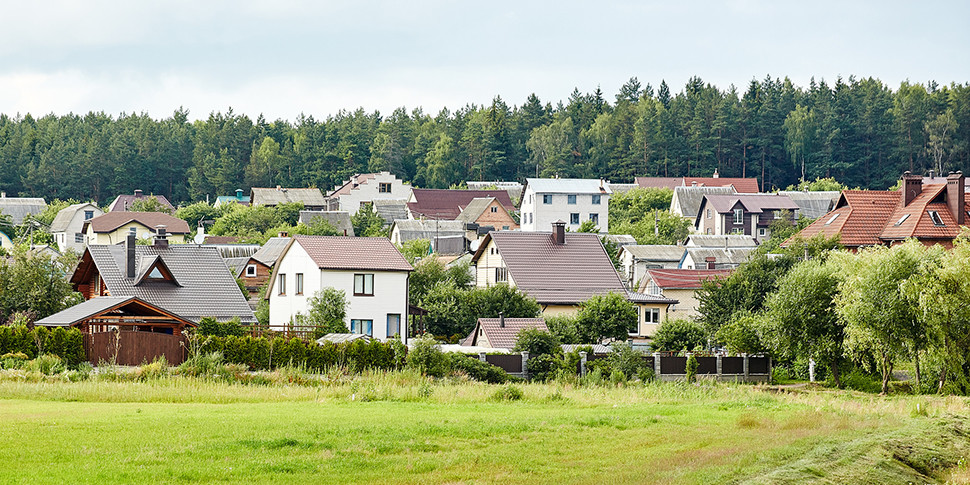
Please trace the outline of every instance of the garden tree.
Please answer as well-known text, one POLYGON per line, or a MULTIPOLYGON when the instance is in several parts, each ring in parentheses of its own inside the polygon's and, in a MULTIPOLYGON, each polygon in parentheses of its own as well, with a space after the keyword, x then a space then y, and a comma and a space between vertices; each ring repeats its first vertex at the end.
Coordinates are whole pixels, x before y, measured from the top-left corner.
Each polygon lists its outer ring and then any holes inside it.
POLYGON ((408 289, 409 303, 413 305, 419 305, 432 288, 440 284, 449 285, 459 289, 467 289, 472 283, 473 279, 468 263, 462 263, 449 268, 435 255, 422 259, 414 264, 414 270, 410 274, 408 281, 409 285, 408 289))
POLYGON ((432 254, 430 240, 426 239, 414 239, 397 245, 398 249, 405 258, 410 264, 415 265, 421 260, 432 254))
POLYGON ((639 244, 664 244, 671 245, 683 240, 690 234, 691 221, 665 210, 656 210, 645 214, 643 218, 634 222, 621 222, 616 224, 610 219, 611 234, 624 234, 633 236, 639 244))
POLYGON ((692 320, 680 319, 674 320, 666 320, 661 323, 652 339, 651 344, 652 348, 656 351, 663 351, 674 352, 684 350, 692 350, 704 347, 706 342, 704 327, 698 322, 692 320))
POLYGON ((599 229, 595 222, 590 220, 586 220, 581 224, 577 230, 577 232, 582 233, 599 233, 599 229))
POLYGON ((128 210, 134 212, 158 212, 168 214, 172 214, 172 209, 159 201, 158 198, 153 195, 151 196, 135 200, 129 207, 128 210))
POLYGON ((815 180, 803 181, 795 185, 788 186, 785 190, 790 191, 807 191, 811 192, 820 191, 840 191, 848 189, 847 186, 839 182, 833 177, 828 177, 824 178, 816 178, 815 180))
POLYGON ((223 205, 217 208, 210 205, 204 202, 199 202, 180 207, 176 210, 174 216, 186 221, 190 227, 194 227, 202 220, 214 221, 226 213, 230 208, 229 204, 223 205))
POLYGON ((50 226, 58 213, 70 205, 81 203, 75 199, 62 200, 58 199, 55 199, 50 201, 43 211, 38 214, 30 215, 35 220, 40 222, 46 226, 50 226))
POLYGON ((629 337, 630 329, 636 328, 638 321, 638 316, 636 307, 626 299, 625 294, 611 292, 604 295, 595 295, 583 302, 577 316, 577 324, 583 343, 597 343, 608 340, 626 341, 629 337))
POLYGON ((765 254, 756 251, 749 260, 740 266, 726 278, 722 279, 705 281, 696 294, 699 302, 698 311, 710 335, 715 335, 719 328, 729 322, 737 312, 744 311, 754 313, 761 311, 768 295, 776 290, 778 281, 795 264, 795 258, 787 254, 777 257, 770 258, 765 254))
POLYGON ((613 224, 634 223, 644 219, 653 219, 654 211, 668 211, 674 191, 664 188, 635 188, 625 192, 615 193, 611 195, 609 202, 609 214, 611 229, 613 224))
POLYGON ((735 315, 731 321, 721 327, 715 335, 715 339, 720 342, 732 353, 743 353, 752 354, 761 353, 767 350, 762 334, 764 330, 764 315, 742 312, 735 315))
POLYGON ((953 144, 953 134, 959 127, 954 116, 953 110, 949 109, 931 120, 926 122, 925 126, 925 130, 928 136, 927 151, 933 164, 932 166, 939 174, 943 174, 943 163, 953 144))
POLYGON ((0 321, 4 321, 12 314, 18 312, 32 312, 38 319, 46 317, 83 301, 81 295, 73 290, 72 286, 65 276, 65 272, 76 264, 76 256, 70 253, 54 259, 42 252, 33 253, 19 247, 12 250, 11 258, 0 258, 0 321))
POLYGON ((559 340, 561 344, 581 344, 583 341, 578 325, 577 317, 573 315, 559 314, 561 315, 552 315, 543 317, 550 332, 559 340))
POLYGON ((386 236, 386 232, 384 228, 385 220, 379 215, 376 212, 371 204, 364 204, 351 218, 351 222, 354 228, 355 235, 359 237, 375 237, 386 236))
POLYGON ((561 354, 562 350, 559 339, 553 334, 547 331, 536 328, 527 328, 520 331, 517 336, 515 345, 512 350, 516 352, 528 352, 530 358, 542 355, 554 355, 561 354))
POLYGON ((801 261, 779 280, 777 290, 769 295, 766 305, 768 310, 764 318, 766 339, 775 354, 791 360, 801 356, 829 364, 835 386, 841 387, 839 368, 844 353, 845 325, 835 310, 835 300, 844 274, 842 270, 854 256, 847 253, 835 253, 825 259, 819 258, 801 261))
POLYGON ((328 333, 349 333, 345 322, 348 303, 344 291, 329 287, 324 287, 308 299, 308 311, 306 315, 299 315, 297 324, 302 325, 318 326, 314 331, 314 337, 318 338, 328 333))
POLYGON ((506 284, 499 284, 488 287, 459 288, 449 281, 431 287, 420 302, 420 306, 428 312, 425 321, 428 331, 435 335, 463 337, 473 329, 478 318, 497 318, 500 312, 507 318, 535 318, 540 312, 540 307, 534 299, 506 284))

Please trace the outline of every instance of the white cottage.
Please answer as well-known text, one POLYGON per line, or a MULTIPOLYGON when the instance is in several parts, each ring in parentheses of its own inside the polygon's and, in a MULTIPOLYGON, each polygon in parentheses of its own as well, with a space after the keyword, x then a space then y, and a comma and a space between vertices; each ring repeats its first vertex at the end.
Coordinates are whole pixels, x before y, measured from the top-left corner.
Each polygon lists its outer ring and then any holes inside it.
POLYGON ((331 287, 344 291, 348 302, 346 323, 351 333, 365 334, 382 341, 397 335, 403 340, 407 338, 408 280, 412 267, 391 242, 387 238, 359 237, 312 236, 298 235, 293 237, 277 261, 267 293, 270 304, 270 324, 273 328, 286 326, 299 314, 306 314, 308 310, 308 299, 321 289, 331 287))
POLYGON ((100 208, 92 203, 81 203, 71 205, 59 211, 51 225, 50 230, 61 253, 71 250, 81 254, 86 246, 86 237, 83 230, 84 222, 104 214, 100 208))
POLYGON ((608 203, 612 190, 606 182, 600 179, 546 179, 528 178, 521 202, 520 227, 522 231, 532 231, 547 230, 555 221, 563 220, 571 231, 576 231, 584 221, 591 221, 604 233, 608 232, 608 203))

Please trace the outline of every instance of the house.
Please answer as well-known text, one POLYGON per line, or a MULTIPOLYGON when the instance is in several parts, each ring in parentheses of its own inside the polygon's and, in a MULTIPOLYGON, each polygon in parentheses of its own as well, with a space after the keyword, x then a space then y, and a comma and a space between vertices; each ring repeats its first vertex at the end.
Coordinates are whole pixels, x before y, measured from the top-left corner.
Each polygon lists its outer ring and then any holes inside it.
POLYGON ((15 246, 13 242, 7 234, 3 232, 0 232, 0 248, 7 251, 11 251, 15 246))
POLYGON ((420 189, 414 188, 411 192, 407 205, 410 219, 456 220, 464 209, 476 198, 495 198, 507 211, 514 207, 507 191, 499 189, 481 190, 433 189, 420 189))
POLYGON ((10 216, 10 222, 14 225, 21 225, 27 216, 40 214, 47 206, 45 200, 41 198, 7 197, 6 192, 0 192, 0 215, 6 215, 10 216))
POLYGON ((802 216, 811 219, 815 219, 831 211, 835 206, 841 194, 839 191, 779 191, 778 195, 784 195, 788 197, 799 206, 798 213, 802 216))
POLYGON ((608 210, 609 198, 612 192, 606 181, 599 179, 548 179, 528 178, 521 203, 520 223, 522 231, 535 231, 550 227, 555 221, 564 220, 572 232, 576 232, 584 221, 591 221, 604 233, 608 232, 608 210))
POLYGON ((693 319, 699 316, 698 310, 699 302, 695 294, 697 290, 701 289, 704 281, 714 280, 728 277, 732 271, 728 269, 709 270, 705 269, 648 269, 640 287, 640 292, 649 295, 660 296, 677 300, 679 303, 670 306, 667 313, 669 319, 693 319))
POLYGON ((364 334, 379 340, 385 340, 399 336, 403 341, 407 340, 408 290, 409 273, 414 269, 387 238, 297 235, 290 240, 277 261, 266 295, 270 302, 270 326, 283 327, 294 321, 298 315, 308 313, 308 299, 324 288, 331 287, 344 291, 348 304, 346 310, 346 322, 351 333, 364 334))
POLYGON ((75 289, 87 300, 105 297, 136 297, 160 309, 195 323, 208 316, 224 322, 237 316, 243 324, 255 324, 255 317, 221 256, 216 248, 189 244, 169 245, 165 233, 160 230, 155 236, 151 245, 136 245, 134 236, 130 235, 124 239, 124 244, 88 245, 70 280, 75 289))
POLYGON ((466 225, 463 221, 443 220, 415 220, 406 219, 394 221, 390 233, 390 242, 399 245, 409 241, 418 240, 426 240, 431 241, 433 251, 442 254, 463 254, 467 252, 468 244, 466 237, 466 225))
POLYGON ((471 333, 462 341, 462 345, 468 347, 480 347, 508 351, 513 350, 517 341, 519 332, 528 329, 536 329, 549 332, 543 318, 506 318, 502 315, 498 318, 479 318, 471 333))
POLYGON ((243 189, 235 189, 235 195, 225 196, 218 196, 214 203, 214 207, 219 207, 225 204, 237 204, 247 206, 249 206, 251 202, 250 196, 244 194, 243 189))
POLYGON ((134 202, 155 197, 159 203, 175 212, 175 208, 164 195, 144 195, 142 190, 136 189, 132 195, 125 194, 117 196, 115 200, 109 205, 108 210, 110 212, 123 212, 128 211, 131 206, 134 202))
POLYGON ((354 237, 354 232, 353 225, 351 221, 351 216, 348 212, 342 211, 309 211, 305 210, 299 212, 299 223, 308 225, 317 219, 323 219, 332 226, 339 233, 345 236, 354 237))
POLYGON ((508 192, 510 198, 514 201, 522 199, 521 198, 524 185, 518 182, 494 181, 466 181, 467 188, 471 190, 486 190, 494 188, 505 190, 508 192))
POLYGON ((718 247, 700 247, 686 246, 683 257, 678 267, 681 269, 732 269, 736 268, 749 259, 755 248, 751 247, 728 248, 718 247))
POLYGON ((342 211, 354 214, 363 206, 372 204, 378 200, 392 200, 405 201, 410 197, 411 186, 404 183, 394 175, 386 171, 377 173, 355 174, 342 184, 334 188, 327 196, 327 210, 336 211, 342 211))
POLYGON ((681 217, 688 219, 693 223, 696 218, 698 212, 702 201, 705 195, 716 195, 714 194, 728 195, 737 193, 733 185, 729 185, 725 187, 691 186, 675 187, 671 201, 670 212, 681 217))
POLYGON ((282 235, 278 237, 272 237, 242 263, 234 260, 233 265, 238 271, 235 275, 241 279, 249 294, 249 298, 258 298, 260 294, 259 290, 268 282, 275 264, 290 240, 288 236, 282 235))
POLYGON ((687 237, 683 246, 690 247, 719 248, 727 249, 750 248, 756 248, 758 244, 757 240, 751 236, 740 234, 719 235, 693 234, 687 237))
POLYGON ((618 258, 623 269, 624 281, 627 288, 636 290, 638 284, 644 276, 647 269, 659 269, 664 268, 671 269, 678 268, 684 256, 685 247, 676 245, 628 245, 620 248, 618 258))
POLYGON ((720 177, 716 170, 713 177, 636 177, 636 182, 639 187, 644 188, 667 188, 672 190, 679 186, 686 187, 692 186, 711 187, 722 187, 733 186, 737 193, 741 193, 752 194, 760 192, 759 186, 757 178, 736 178, 720 177))
POLYGON ((456 220, 469 224, 477 224, 480 226, 490 226, 498 230, 517 230, 519 226, 506 207, 501 204, 495 197, 484 197, 482 198, 475 198, 470 201, 468 205, 463 208, 456 220))
MULTIPOLYGON (((647 329, 645 325, 659 323, 666 313, 666 308, 673 300, 630 292, 624 286, 596 233, 565 233, 565 223, 561 221, 554 225, 552 232, 494 231, 486 235, 472 259, 476 272, 476 285, 483 287, 504 283, 517 288, 535 299, 539 303, 543 315, 576 314, 581 304, 593 296, 612 292, 623 295, 637 307, 640 314, 639 329, 647 329)), ((643 330, 631 329, 638 335, 643 330)))
POLYGON ((153 212, 133 212, 120 211, 111 212, 83 221, 82 231, 86 236, 88 246, 95 245, 117 244, 124 241, 129 233, 134 233, 138 239, 148 239, 156 236, 158 226, 163 226, 172 238, 170 242, 181 243, 187 242, 190 231, 188 224, 183 220, 163 213, 153 212))
POLYGON ((926 178, 906 172, 903 176, 900 191, 877 191, 843 190, 833 210, 816 220, 783 245, 791 244, 797 238, 810 238, 817 235, 828 237, 839 235, 841 245, 853 251, 865 246, 896 244, 913 237, 926 245, 938 244, 949 248, 967 222, 969 207, 966 196, 966 179, 961 172, 952 173, 944 179, 940 177, 931 178, 932 184, 923 184, 926 178))
POLYGON ((84 222, 93 218, 105 214, 98 206, 92 203, 81 203, 71 205, 59 211, 49 228, 61 253, 71 250, 80 253, 85 248, 86 236, 83 230, 84 222))
POLYGON ((797 216, 798 205, 786 196, 773 194, 741 194, 723 195, 704 195, 694 225, 694 231, 701 234, 717 235, 742 234, 753 236, 759 243, 770 238, 770 225, 784 213, 793 223, 797 216))
POLYGON ((377 199, 373 201, 374 211, 385 220, 385 227, 391 225, 395 220, 408 219, 407 201, 402 199, 377 199))
POLYGON ((322 193, 318 188, 286 188, 279 186, 275 188, 251 188, 251 204, 254 206, 263 206, 274 207, 279 204, 299 202, 303 204, 305 210, 326 210, 328 206, 327 202, 322 193))

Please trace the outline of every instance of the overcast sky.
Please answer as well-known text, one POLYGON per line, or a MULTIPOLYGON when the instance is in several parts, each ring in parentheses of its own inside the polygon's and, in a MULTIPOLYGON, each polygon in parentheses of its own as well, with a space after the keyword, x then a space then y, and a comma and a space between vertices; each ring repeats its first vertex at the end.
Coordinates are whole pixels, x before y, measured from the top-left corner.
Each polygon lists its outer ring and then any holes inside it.
POLYGON ((9 2, 0 18, 0 113, 143 112, 162 119, 183 105, 193 118, 205 118, 213 109, 292 120, 301 112, 321 119, 342 109, 362 108, 388 114, 396 107, 421 108, 432 115, 445 106, 453 109, 469 103, 485 104, 498 94, 510 104, 520 105, 534 91, 543 102, 565 100, 574 87, 586 93, 600 87, 610 99, 630 76, 656 87, 663 78, 678 93, 693 74, 724 89, 732 83, 742 88, 753 78, 789 76, 797 85, 806 86, 812 76, 832 81, 838 76, 878 77, 895 90, 903 80, 970 83, 970 1, 837 1, 792 2, 775 0, 542 2, 514 1, 321 1, 173 0, 158 2, 123 0, 39 1, 9 2))

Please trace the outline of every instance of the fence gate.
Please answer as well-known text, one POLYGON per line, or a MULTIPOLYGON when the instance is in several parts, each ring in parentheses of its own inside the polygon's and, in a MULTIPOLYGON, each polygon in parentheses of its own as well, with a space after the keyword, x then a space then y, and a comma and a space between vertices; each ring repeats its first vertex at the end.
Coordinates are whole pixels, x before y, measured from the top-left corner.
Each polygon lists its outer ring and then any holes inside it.
POLYGON ((84 339, 89 362, 96 365, 101 362, 112 363, 119 365, 139 365, 152 362, 157 356, 164 356, 170 365, 178 365, 185 361, 184 337, 161 333, 138 331, 109 331, 86 335, 84 339))

